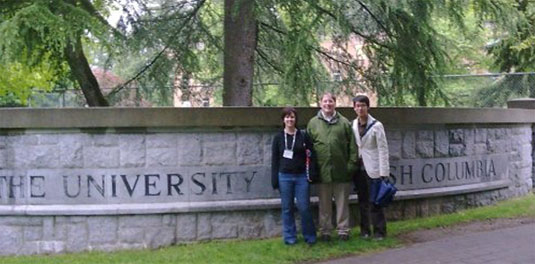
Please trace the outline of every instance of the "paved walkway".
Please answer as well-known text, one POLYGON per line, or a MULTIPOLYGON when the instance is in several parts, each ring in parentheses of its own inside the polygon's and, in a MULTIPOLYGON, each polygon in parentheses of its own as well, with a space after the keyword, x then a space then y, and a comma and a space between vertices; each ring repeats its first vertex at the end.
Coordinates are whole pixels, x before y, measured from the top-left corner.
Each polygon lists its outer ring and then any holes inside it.
POLYGON ((377 254, 358 256, 333 260, 323 263, 336 264, 359 264, 357 263, 369 264, 469 264, 535 264, 535 224, 527 224, 521 226, 496 230, 492 231, 468 234, 444 238, 434 241, 415 244, 406 247, 388 250, 377 254))

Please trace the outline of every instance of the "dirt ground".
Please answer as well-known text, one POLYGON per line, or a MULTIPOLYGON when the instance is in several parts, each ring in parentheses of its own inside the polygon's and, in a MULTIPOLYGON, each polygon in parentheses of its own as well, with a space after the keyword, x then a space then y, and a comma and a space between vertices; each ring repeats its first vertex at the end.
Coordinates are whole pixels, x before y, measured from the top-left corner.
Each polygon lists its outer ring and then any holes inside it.
POLYGON ((514 227, 525 224, 535 223, 535 218, 504 218, 500 219, 488 219, 483 221, 479 221, 454 225, 453 226, 437 228, 426 230, 421 230, 404 234, 398 236, 403 242, 408 244, 425 242, 440 239, 444 237, 449 237, 468 233, 490 231, 505 228, 514 227))

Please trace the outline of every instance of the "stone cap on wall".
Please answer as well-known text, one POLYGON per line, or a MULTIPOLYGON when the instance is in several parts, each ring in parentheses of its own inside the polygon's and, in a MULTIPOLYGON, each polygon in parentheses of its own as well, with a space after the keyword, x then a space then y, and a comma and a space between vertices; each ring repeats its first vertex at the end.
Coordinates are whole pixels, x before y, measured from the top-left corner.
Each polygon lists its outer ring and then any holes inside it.
MULTIPOLYGON (((205 127, 228 128, 238 127, 255 128, 278 127, 281 123, 280 119, 281 107, 252 107, 184 108, 163 107, 153 108, 113 108, 95 107, 93 108, 6 108, 0 109, 0 129, 39 129, 62 128, 144 128, 148 127, 163 128, 201 128, 205 127)), ((423 125, 487 123, 491 124, 514 123, 535 123, 535 110, 523 109, 473 108, 437 108, 384 107, 371 109, 370 113, 387 125, 423 125)), ((318 108, 308 107, 297 108, 299 116, 299 124, 302 126, 317 113, 318 108)), ((355 117, 352 107, 336 108, 351 121, 355 117)))
POLYGON ((508 101, 507 104, 508 108, 514 108, 531 109, 535 109, 535 98, 519 98, 517 99, 513 99, 508 101))

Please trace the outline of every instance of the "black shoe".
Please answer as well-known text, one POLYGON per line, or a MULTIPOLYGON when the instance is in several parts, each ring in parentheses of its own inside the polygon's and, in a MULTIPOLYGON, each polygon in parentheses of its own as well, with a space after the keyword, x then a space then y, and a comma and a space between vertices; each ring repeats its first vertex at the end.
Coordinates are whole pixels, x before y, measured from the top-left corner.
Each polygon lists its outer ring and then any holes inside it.
POLYGON ((347 234, 341 234, 340 233, 339 238, 341 241, 345 241, 349 240, 349 235, 347 234))
POLYGON ((331 236, 326 234, 322 234, 324 235, 321 235, 320 239, 325 242, 327 242, 331 241, 331 236))

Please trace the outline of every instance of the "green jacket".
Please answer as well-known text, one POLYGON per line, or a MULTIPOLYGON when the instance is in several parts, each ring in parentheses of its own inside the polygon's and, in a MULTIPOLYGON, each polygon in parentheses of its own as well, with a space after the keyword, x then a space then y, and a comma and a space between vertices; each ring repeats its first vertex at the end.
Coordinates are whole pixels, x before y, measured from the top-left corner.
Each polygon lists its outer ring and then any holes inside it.
POLYGON ((339 182, 347 182, 351 181, 351 175, 355 172, 357 160, 357 150, 354 135, 349 120, 337 112, 330 122, 324 119, 320 109, 317 115, 310 120, 307 126, 307 131, 313 144, 317 159, 320 178, 322 183, 339 182))

